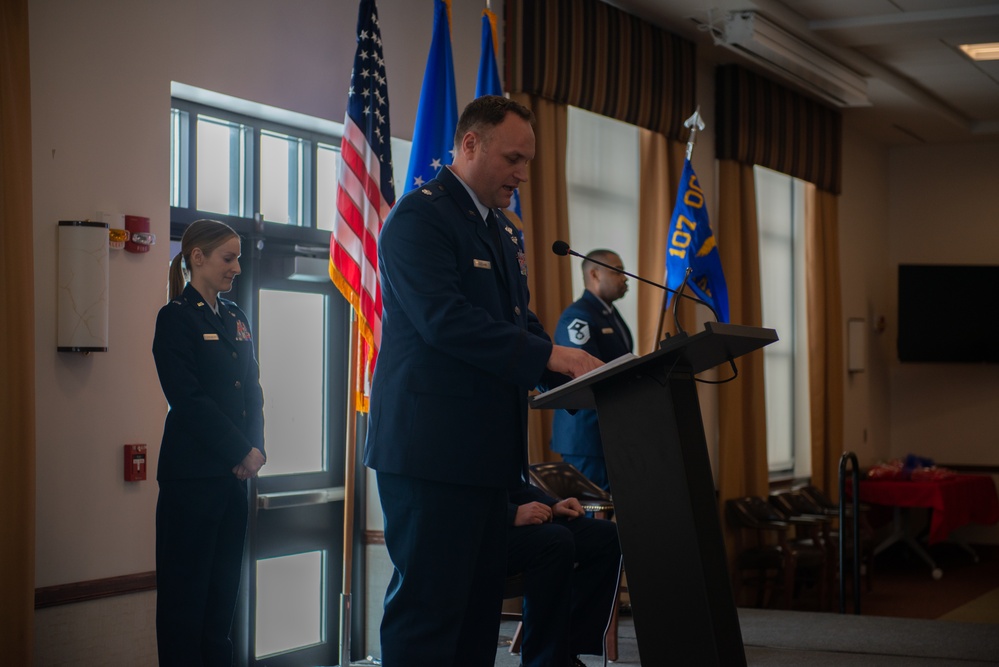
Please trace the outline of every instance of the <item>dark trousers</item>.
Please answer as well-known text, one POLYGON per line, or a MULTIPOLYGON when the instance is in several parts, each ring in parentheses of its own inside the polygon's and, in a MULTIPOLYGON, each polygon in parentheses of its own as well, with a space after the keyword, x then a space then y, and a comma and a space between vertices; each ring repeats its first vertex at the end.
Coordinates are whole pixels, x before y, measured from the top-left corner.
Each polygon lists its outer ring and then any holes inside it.
POLYGON ((526 667, 560 667, 567 664, 571 656, 582 654, 602 655, 603 640, 616 599, 620 569, 620 550, 616 525, 610 521, 581 517, 570 521, 558 519, 551 523, 509 528, 508 573, 524 573, 524 588, 522 664, 526 667))
POLYGON ((156 513, 157 608, 156 617, 159 667, 232 667, 233 651, 230 635, 239 586, 247 518, 247 484, 232 477, 161 481, 156 513))
POLYGON ((379 472, 376 478, 384 516, 385 543, 394 568, 386 594, 381 629, 382 664, 387 667, 492 667, 495 661, 506 566, 506 544, 507 490, 444 483, 379 472))

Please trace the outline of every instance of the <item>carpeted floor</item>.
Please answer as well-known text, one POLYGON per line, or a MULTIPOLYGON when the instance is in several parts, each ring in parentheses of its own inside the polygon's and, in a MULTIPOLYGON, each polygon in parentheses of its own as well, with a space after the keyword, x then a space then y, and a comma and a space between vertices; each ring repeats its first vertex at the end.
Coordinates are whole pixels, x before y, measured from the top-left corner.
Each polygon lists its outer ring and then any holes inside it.
MULTIPOLYGON (((991 625, 919 619, 878 617, 795 611, 740 609, 739 614, 747 665, 751 667, 904 667, 942 667, 949 666, 974 667, 999 664, 999 631, 991 625)), ((623 618, 619 630, 619 659, 613 664, 617 667, 640 667, 638 647, 631 618, 623 618)), ((495 667, 518 667, 519 656, 511 655, 506 646, 499 646, 495 667)), ((580 656, 588 667, 604 666, 602 657, 580 656)), ((505 622, 500 639, 509 639, 515 627, 515 622, 505 622)))
MULTIPOLYGON (((999 664, 999 599, 999 545, 975 546, 979 561, 952 543, 929 547, 930 554, 944 573, 939 581, 932 578, 929 567, 898 544, 876 557, 873 591, 862 590, 860 616, 853 614, 851 603, 845 616, 838 614, 838 602, 833 601, 833 611, 819 611, 814 608, 815 599, 802 598, 800 611, 738 609, 747 663, 751 667, 778 667, 807 665, 821 667, 942 667, 956 664, 965 667, 999 664)), ((620 622, 618 667, 641 666, 632 619, 624 615, 620 622)), ((508 643, 517 623, 505 622, 502 629, 495 667, 518 667, 519 656, 509 654, 508 643)), ((602 657, 580 656, 588 667, 605 665, 602 657)), ((848 588, 848 601, 853 589, 848 588)))
MULTIPOLYGON (((861 608, 863 615, 886 616, 904 618, 941 619, 965 605, 972 605, 958 618, 949 618, 955 620, 999 623, 999 598, 978 599, 999 588, 999 545, 978 545, 974 548, 979 558, 978 562, 965 550, 952 543, 944 543, 927 547, 928 552, 944 573, 939 581, 932 578, 929 567, 901 544, 896 544, 876 557, 873 590, 869 592, 862 589, 861 608)), ((851 601, 852 591, 850 587, 847 594, 847 601, 851 601)), ((852 612, 852 605, 848 604, 847 610, 852 612)), ((838 610, 838 602, 833 608, 838 610)))

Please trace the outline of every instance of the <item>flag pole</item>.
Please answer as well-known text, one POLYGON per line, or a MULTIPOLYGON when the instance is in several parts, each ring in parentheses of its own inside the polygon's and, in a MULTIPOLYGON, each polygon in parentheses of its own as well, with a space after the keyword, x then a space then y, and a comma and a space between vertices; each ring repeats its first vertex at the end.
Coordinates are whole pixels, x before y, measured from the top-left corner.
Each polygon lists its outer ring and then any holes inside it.
POLYGON ((350 334, 349 376, 350 380, 347 399, 344 482, 343 576, 340 603, 340 635, 339 639, 340 657, 340 665, 345 667, 350 666, 352 562, 353 551, 354 477, 356 441, 356 396, 359 385, 357 381, 358 357, 360 353, 359 332, 356 313, 352 312, 350 334))
MULTIPOLYGON (((695 109, 694 113, 684 122, 684 126, 690 130, 686 147, 686 154, 685 159, 690 162, 697 132, 704 129, 705 125, 699 113, 699 104, 695 109)), ((656 339, 663 331, 665 316, 669 300, 667 292, 662 301, 662 306, 656 331, 656 339)), ((668 271, 664 270, 663 284, 668 284, 668 271)), ((653 352, 658 341, 653 340, 653 352)), ((679 189, 683 188, 682 182, 679 189)))
POLYGON ((686 151, 686 159, 690 161, 697 131, 704 129, 705 125, 699 113, 699 105, 695 108, 695 112, 684 122, 684 127, 689 128, 690 132, 688 139, 686 151))

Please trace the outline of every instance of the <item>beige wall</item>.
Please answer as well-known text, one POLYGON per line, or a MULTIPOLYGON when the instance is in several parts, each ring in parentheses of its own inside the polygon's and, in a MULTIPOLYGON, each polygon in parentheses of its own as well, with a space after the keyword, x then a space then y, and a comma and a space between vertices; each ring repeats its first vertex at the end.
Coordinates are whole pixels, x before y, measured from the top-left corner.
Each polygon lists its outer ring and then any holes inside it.
MULTIPOLYGON (((888 261, 893 268, 900 263, 999 264, 999 142, 970 145, 923 146, 893 149, 889 162, 890 224, 892 241, 888 261)), ((891 422, 891 455, 899 457, 911 452, 952 463, 999 463, 996 452, 999 432, 999 368, 994 365, 953 364, 899 364, 893 357, 889 366, 891 422)), ((926 303, 925 325, 929 330, 976 325, 978 319, 975 312, 955 312, 945 303, 926 303)), ((893 272, 886 277, 891 287, 888 316, 888 336, 895 338, 896 278, 893 272)), ((997 285, 969 287, 980 291, 994 307, 997 285)))
POLYGON ((886 333, 877 334, 873 326, 880 316, 885 315, 890 305, 890 268, 887 261, 890 242, 888 187, 888 149, 847 128, 844 138, 843 194, 840 200, 839 215, 843 326, 848 318, 864 318, 867 324, 867 366, 864 372, 848 374, 844 388, 844 451, 855 451, 862 466, 888 456, 890 428, 887 395, 887 368, 895 350, 886 333))
MULTIPOLYGON (((896 335, 896 266, 901 263, 999 264, 999 141, 963 145, 917 146, 892 149, 889 160, 889 218, 891 244, 888 261, 891 271, 885 278, 889 294, 886 339, 893 341, 896 335)), ((890 409, 889 452, 893 458, 913 453, 950 463, 999 465, 999 368, 995 365, 898 363, 893 349, 887 369, 889 390, 887 399, 890 409)), ((931 330, 976 325, 978 319, 975 312, 956 312, 945 303, 926 303, 925 326, 931 330)), ((959 536, 972 541, 999 543, 999 526, 962 528, 959 536)), ((997 285, 974 287, 995 307, 997 285)))

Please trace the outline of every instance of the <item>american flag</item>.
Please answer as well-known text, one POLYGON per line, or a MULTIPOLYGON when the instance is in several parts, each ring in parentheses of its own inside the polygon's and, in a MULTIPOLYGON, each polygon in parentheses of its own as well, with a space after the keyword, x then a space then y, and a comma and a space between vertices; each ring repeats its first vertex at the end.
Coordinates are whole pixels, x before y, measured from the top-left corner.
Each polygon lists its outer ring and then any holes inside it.
MULTIPOLYGON (((377 240, 383 223, 395 201, 390 140, 389 105, 381 36, 375 0, 361 0, 357 25, 357 46, 351 78, 342 142, 335 217, 330 244, 330 277, 356 312, 359 330, 365 344, 360 359, 367 359, 365 376, 369 377, 374 365, 381 336, 381 313, 382 307, 377 265, 377 240)), ((362 388, 358 387, 359 409, 365 410, 366 402, 362 388)))

